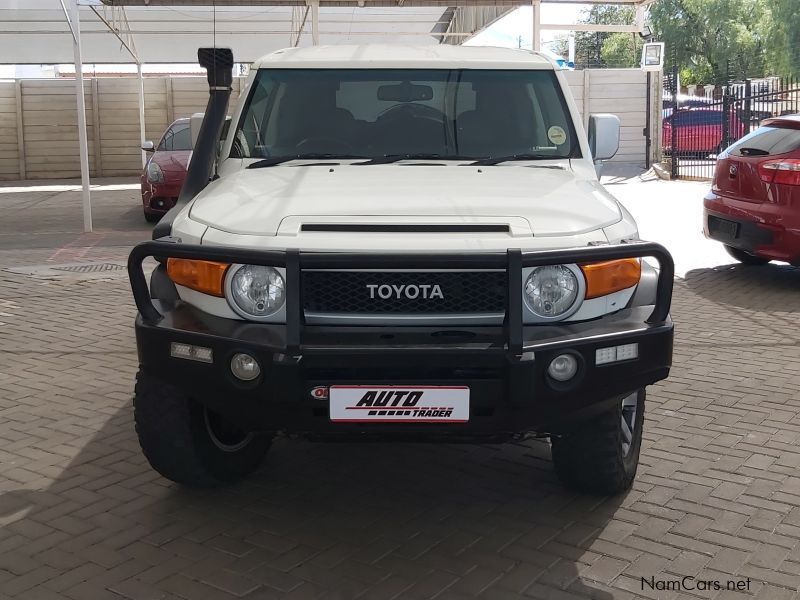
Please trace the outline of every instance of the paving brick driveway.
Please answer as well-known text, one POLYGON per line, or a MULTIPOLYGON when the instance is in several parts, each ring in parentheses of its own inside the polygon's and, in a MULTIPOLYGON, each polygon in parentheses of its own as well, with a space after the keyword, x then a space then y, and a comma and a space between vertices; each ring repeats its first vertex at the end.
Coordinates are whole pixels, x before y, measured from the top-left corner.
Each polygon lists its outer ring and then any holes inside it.
POLYGON ((619 498, 592 498, 564 492, 550 467, 548 444, 536 441, 502 446, 436 445, 319 445, 299 440, 278 440, 257 476, 233 488, 207 492, 186 491, 158 477, 145 463, 133 434, 131 398, 136 361, 132 324, 134 309, 124 275, 98 281, 40 280, 2 270, 10 266, 124 258, 131 241, 145 236, 131 188, 97 193, 100 233, 79 236, 78 193, 4 193, 0 186, 0 455, 0 598, 49 599, 266 598, 634 598, 797 598, 800 576, 800 270, 784 267, 748 268, 728 266, 690 268, 676 284, 673 314, 678 329, 673 374, 667 382, 650 389, 640 470, 633 491, 619 498), (748 592, 642 590, 642 576, 668 582, 687 575, 710 580, 750 582, 748 592))

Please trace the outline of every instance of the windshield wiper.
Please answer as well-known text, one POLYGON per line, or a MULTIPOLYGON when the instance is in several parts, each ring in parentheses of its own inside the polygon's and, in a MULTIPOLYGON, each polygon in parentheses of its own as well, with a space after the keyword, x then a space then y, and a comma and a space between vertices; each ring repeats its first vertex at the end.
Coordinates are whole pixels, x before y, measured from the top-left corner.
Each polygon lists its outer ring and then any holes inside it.
POLYGON ((561 159, 565 157, 554 156, 532 153, 522 153, 510 155, 484 158, 470 163, 466 166, 489 166, 496 165, 503 162, 550 159, 561 159))
POLYGON ((350 156, 327 153, 307 153, 302 154, 279 156, 271 157, 249 164, 246 168, 251 169, 269 167, 296 160, 327 160, 350 159, 363 159, 369 157, 359 156, 350 156))
POLYGON ((370 159, 365 162, 353 163, 356 165, 371 165, 388 164, 406 160, 463 160, 463 157, 451 156, 444 156, 440 154, 414 153, 406 153, 404 154, 390 154, 379 157, 375 157, 370 159))

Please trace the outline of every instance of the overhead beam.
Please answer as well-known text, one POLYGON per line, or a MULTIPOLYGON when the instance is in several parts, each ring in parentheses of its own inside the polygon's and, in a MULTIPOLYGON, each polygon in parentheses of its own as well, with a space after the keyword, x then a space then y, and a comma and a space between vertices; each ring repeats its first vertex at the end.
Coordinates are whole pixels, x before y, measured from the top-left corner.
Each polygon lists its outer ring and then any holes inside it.
POLYGON ((540 29, 545 30, 572 31, 587 32, 610 32, 637 33, 641 31, 640 27, 636 25, 599 24, 587 24, 540 24, 540 29))
MULTIPOLYGON (((373 7, 422 6, 530 6, 530 0, 320 0, 320 6, 326 7, 345 6, 373 7)), ((100 0, 108 6, 214 6, 218 8, 227 7, 258 6, 303 6, 307 4, 306 0, 100 0)), ((557 4, 605 4, 635 6, 640 5, 648 5, 657 0, 540 0, 544 3, 557 4)))

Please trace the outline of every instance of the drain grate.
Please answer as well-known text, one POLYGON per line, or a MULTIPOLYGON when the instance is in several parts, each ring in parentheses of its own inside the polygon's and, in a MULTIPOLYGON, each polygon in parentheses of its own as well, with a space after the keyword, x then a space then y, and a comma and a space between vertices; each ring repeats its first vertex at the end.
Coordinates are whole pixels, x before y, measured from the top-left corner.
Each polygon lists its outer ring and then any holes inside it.
POLYGON ((57 266, 49 267, 54 270, 85 274, 86 273, 95 273, 99 272, 123 270, 126 269, 126 265, 115 263, 88 263, 84 264, 57 266))
POLYGON ((70 263, 35 265, 20 267, 11 267, 4 269, 9 272, 42 279, 89 280, 115 279, 125 277, 127 270, 126 262, 107 259, 105 261, 78 263, 70 263))

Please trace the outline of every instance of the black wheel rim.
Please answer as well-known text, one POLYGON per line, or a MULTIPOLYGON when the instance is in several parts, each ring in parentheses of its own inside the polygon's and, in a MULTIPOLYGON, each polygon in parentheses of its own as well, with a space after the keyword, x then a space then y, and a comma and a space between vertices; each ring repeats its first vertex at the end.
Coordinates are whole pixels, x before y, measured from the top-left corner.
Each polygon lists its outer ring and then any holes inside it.
POLYGON ((207 432, 211 440, 217 448, 224 452, 235 452, 245 447, 255 435, 251 432, 245 432, 229 422, 216 413, 204 407, 203 411, 204 415, 204 420, 207 432))

